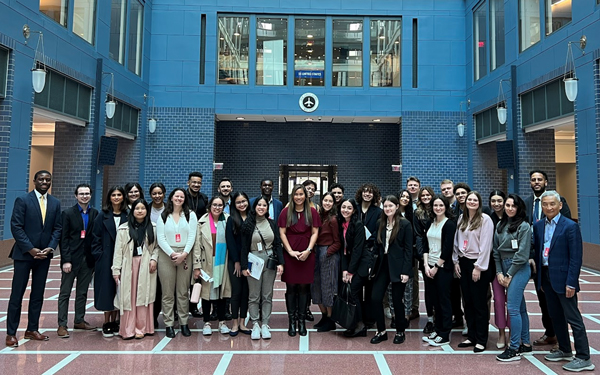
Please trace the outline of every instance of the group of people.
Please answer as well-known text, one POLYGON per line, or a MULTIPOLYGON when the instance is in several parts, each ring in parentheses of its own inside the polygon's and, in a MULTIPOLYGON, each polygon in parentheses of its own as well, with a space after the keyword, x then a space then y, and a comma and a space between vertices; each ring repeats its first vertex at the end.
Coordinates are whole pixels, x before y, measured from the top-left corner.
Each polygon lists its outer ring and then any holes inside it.
POLYGON ((150 185, 148 203, 138 182, 108 188, 101 211, 90 206, 92 190, 89 184, 79 184, 74 191, 77 203, 63 212, 59 201, 47 193, 53 176, 46 170, 34 174, 34 191, 16 199, 10 225, 15 242, 11 256, 14 261, 13 286, 8 309, 6 346, 18 346, 17 333, 22 301, 31 271, 32 281, 26 339, 49 340, 37 330, 47 273, 54 250, 60 249, 62 274, 58 308, 58 337, 69 337, 67 317, 69 296, 77 278, 74 329, 95 330, 84 318, 88 287, 94 274, 94 308, 104 312, 103 336, 110 337, 117 334, 124 339, 138 339, 154 334, 158 316, 162 310, 167 337, 176 337, 175 320, 183 336, 190 336, 188 315, 204 317, 203 335, 212 335, 211 320, 218 320, 218 332, 236 337, 240 332, 254 339, 271 339, 270 320, 274 283, 278 274, 286 285, 285 297, 289 320, 288 335, 307 335, 306 321, 312 321, 311 304, 318 305, 322 317, 314 326, 319 333, 338 329, 332 317, 335 296, 345 290, 358 307, 356 324, 345 328, 345 337, 364 337, 375 323, 377 331, 370 341, 373 345, 388 340, 386 315, 392 318, 389 326, 395 329, 393 344, 403 344, 409 320, 419 317, 419 270, 423 277, 427 320, 423 341, 433 346, 449 345, 451 329, 466 325, 459 348, 470 348, 477 353, 487 350, 491 298, 493 289, 495 323, 499 331, 497 348, 505 349, 496 359, 513 362, 532 350, 532 345, 556 345, 545 358, 550 361, 568 361, 564 368, 572 371, 593 370, 584 324, 577 306, 578 279, 582 261, 582 241, 578 225, 571 220, 567 203, 556 191, 545 191, 549 180, 544 171, 530 172, 532 194, 524 198, 497 190, 490 192, 488 204, 466 184, 442 180, 439 195, 430 187, 421 187, 418 177, 408 177, 406 189, 383 197, 377 186, 368 182, 359 187, 353 197, 344 197, 344 187, 337 183, 321 194, 319 203, 312 202, 318 187, 312 180, 293 186, 287 206, 273 196, 273 180, 260 181, 260 195, 251 198, 244 192, 234 192, 231 180, 224 178, 218 184, 218 194, 210 199, 201 192, 202 173, 190 172, 186 188, 176 188, 168 194, 162 182, 150 185), (524 291, 530 278, 534 278, 546 334, 531 343, 524 291), (202 316, 198 307, 189 302, 192 288, 200 288, 202 316), (573 357, 567 324, 571 324, 576 348, 573 357), (248 314, 251 328, 245 326, 248 314))

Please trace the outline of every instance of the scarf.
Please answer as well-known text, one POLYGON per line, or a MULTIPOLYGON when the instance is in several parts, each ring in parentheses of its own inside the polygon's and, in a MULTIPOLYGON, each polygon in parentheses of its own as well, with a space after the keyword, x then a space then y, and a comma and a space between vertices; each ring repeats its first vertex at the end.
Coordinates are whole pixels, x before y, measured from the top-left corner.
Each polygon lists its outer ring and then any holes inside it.
POLYGON ((226 223, 224 215, 221 215, 216 225, 211 214, 209 213, 209 218, 211 233, 213 240, 213 288, 217 288, 221 286, 225 270, 225 265, 227 249, 225 233, 226 231, 226 223))

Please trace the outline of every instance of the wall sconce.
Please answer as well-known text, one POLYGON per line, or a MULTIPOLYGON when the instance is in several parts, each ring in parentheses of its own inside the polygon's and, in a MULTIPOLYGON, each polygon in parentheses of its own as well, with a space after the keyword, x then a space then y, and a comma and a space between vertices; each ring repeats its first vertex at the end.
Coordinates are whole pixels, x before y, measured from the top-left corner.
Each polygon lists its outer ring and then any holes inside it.
POLYGON ((153 96, 149 96, 145 93, 144 96, 145 101, 151 99, 152 101, 151 111, 150 118, 148 121, 148 129, 151 134, 154 134, 156 130, 157 124, 157 120, 154 115, 155 99, 153 96))
POLYGON ((511 82, 511 80, 509 79, 502 79, 499 83, 499 92, 497 100, 497 115, 499 123, 503 125, 506 123, 507 119, 507 106, 506 99, 502 85, 503 82, 511 82))
POLYGON ((26 45, 31 33, 39 34, 38 42, 35 51, 33 66, 31 70, 32 72, 32 82, 33 88, 36 93, 40 93, 44 90, 47 73, 46 68, 46 59, 43 40, 43 33, 40 31, 32 31, 26 23, 22 28, 23 35, 26 39, 25 43, 26 45), (38 60, 41 64, 41 68, 38 68, 37 65, 38 60))
POLYGON ((460 117, 461 117, 460 121, 457 125, 457 130, 459 137, 463 137, 465 132, 465 119, 463 118, 463 114, 462 105, 465 104, 467 109, 470 107, 470 99, 467 99, 467 101, 461 101, 460 104, 460 117))
POLYGON ((581 50, 583 56, 584 52, 587 43, 587 39, 584 34, 579 41, 568 41, 568 47, 566 59, 565 71, 563 79, 565 86, 565 93, 568 100, 572 102, 576 99, 578 91, 578 80, 576 74, 574 59, 572 52, 572 43, 578 43, 579 45, 575 44, 575 46, 581 50))
POLYGON ((112 119, 115 113, 116 107, 116 103, 114 95, 114 74, 110 72, 103 72, 104 75, 110 75, 111 79, 107 93, 105 104, 106 115, 108 119, 112 119), (109 97, 110 94, 110 99, 109 97))

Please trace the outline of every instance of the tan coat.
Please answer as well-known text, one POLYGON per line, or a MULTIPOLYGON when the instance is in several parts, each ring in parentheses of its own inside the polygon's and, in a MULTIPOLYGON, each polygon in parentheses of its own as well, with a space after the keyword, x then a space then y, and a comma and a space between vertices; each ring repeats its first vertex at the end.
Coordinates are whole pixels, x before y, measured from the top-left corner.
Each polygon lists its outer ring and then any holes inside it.
MULTIPOLYGON (((121 314, 124 310, 131 311, 132 309, 131 302, 132 262, 134 247, 134 243, 130 240, 128 224, 124 222, 117 230, 112 269, 113 276, 121 275, 121 288, 119 298, 115 298, 115 307, 121 310, 121 314)), ((157 272, 151 273, 149 267, 151 259, 157 261, 158 255, 158 247, 155 239, 154 244, 148 244, 146 239, 145 247, 142 255, 138 279, 138 284, 136 306, 147 306, 155 301, 156 296, 157 272)), ((156 239, 156 228, 154 223, 153 225, 154 235, 156 239)))
MULTIPOLYGON (((212 238, 208 213, 207 213, 198 220, 198 227, 196 235, 196 239, 193 252, 194 265, 194 269, 203 269, 206 273, 212 277, 213 267, 213 249, 212 238)), ((220 289, 221 298, 231 298, 231 286, 229 278, 228 265, 228 257, 226 254, 225 270, 222 283, 220 289)), ((209 301, 211 284, 201 280, 202 287, 201 298, 209 301)), ((229 215, 225 213, 225 219, 226 221, 229 215)))

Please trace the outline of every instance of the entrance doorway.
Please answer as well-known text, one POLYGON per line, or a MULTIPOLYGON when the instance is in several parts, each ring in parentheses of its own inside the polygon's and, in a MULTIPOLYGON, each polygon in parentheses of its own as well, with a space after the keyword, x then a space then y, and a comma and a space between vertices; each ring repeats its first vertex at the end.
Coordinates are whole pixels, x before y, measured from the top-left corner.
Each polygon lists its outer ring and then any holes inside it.
POLYGON ((307 180, 313 180, 317 185, 317 190, 313 199, 313 203, 319 203, 320 199, 321 193, 327 191, 330 184, 337 182, 337 165, 323 165, 301 164, 292 164, 288 165, 280 165, 279 170, 279 196, 284 205, 288 204, 291 191, 296 184, 301 184, 307 180))

